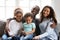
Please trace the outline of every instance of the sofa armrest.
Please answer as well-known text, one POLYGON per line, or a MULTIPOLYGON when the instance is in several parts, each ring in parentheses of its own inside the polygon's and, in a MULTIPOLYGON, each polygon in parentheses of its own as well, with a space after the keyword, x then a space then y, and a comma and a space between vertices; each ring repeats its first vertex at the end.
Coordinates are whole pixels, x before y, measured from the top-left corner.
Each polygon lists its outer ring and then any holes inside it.
POLYGON ((6 22, 0 21, 0 37, 4 34, 4 30, 6 25, 6 22))

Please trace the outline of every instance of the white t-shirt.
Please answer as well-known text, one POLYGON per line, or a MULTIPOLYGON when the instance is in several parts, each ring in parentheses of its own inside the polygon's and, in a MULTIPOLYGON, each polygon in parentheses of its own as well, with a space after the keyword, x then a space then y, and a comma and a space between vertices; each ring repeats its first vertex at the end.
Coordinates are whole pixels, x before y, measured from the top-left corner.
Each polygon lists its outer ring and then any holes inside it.
POLYGON ((9 24, 9 26, 10 32, 8 32, 10 36, 11 35, 15 36, 22 27, 22 25, 23 27, 22 22, 18 22, 15 20, 11 20, 9 24))

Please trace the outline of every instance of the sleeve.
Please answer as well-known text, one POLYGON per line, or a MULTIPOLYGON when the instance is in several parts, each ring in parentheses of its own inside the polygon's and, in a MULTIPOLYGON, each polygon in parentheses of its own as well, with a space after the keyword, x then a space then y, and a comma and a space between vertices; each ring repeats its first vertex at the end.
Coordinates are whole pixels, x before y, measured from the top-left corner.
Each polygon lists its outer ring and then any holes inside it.
POLYGON ((13 19, 11 22, 10 20, 9 27, 10 31, 11 29, 11 27, 15 25, 14 24, 13 19))
POLYGON ((22 29, 24 24, 22 22, 21 27, 22 29))
POLYGON ((54 27, 53 29, 50 25, 54 23, 50 22, 48 25, 48 26, 45 33, 44 33, 40 35, 39 34, 40 38, 43 38, 48 36, 53 33, 54 29, 54 27))
POLYGON ((13 21, 14 20, 10 21, 9 26, 10 31, 9 32, 8 31, 9 35, 13 35, 12 28, 10 28, 14 26, 13 23, 14 25, 13 21))
POLYGON ((36 27, 35 23, 32 23, 33 28, 37 28, 36 27))

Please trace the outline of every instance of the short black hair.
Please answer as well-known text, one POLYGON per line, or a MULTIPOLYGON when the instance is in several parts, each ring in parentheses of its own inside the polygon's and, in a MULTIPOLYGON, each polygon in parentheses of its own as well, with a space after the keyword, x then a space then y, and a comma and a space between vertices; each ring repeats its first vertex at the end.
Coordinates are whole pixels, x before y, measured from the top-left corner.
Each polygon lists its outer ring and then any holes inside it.
POLYGON ((36 6, 32 9, 35 10, 39 11, 40 9, 40 7, 38 6, 36 6))
POLYGON ((24 18, 30 17, 33 18, 33 15, 30 13, 26 13, 24 16, 24 18))

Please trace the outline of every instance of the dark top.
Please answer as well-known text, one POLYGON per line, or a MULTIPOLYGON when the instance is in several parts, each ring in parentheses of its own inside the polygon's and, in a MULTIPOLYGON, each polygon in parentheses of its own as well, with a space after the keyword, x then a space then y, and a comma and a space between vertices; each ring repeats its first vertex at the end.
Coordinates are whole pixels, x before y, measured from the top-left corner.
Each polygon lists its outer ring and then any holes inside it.
POLYGON ((40 24, 39 19, 34 19, 33 22, 34 22, 36 26, 35 33, 34 32, 35 36, 40 35, 40 31, 41 33, 39 26, 39 22, 40 24))

